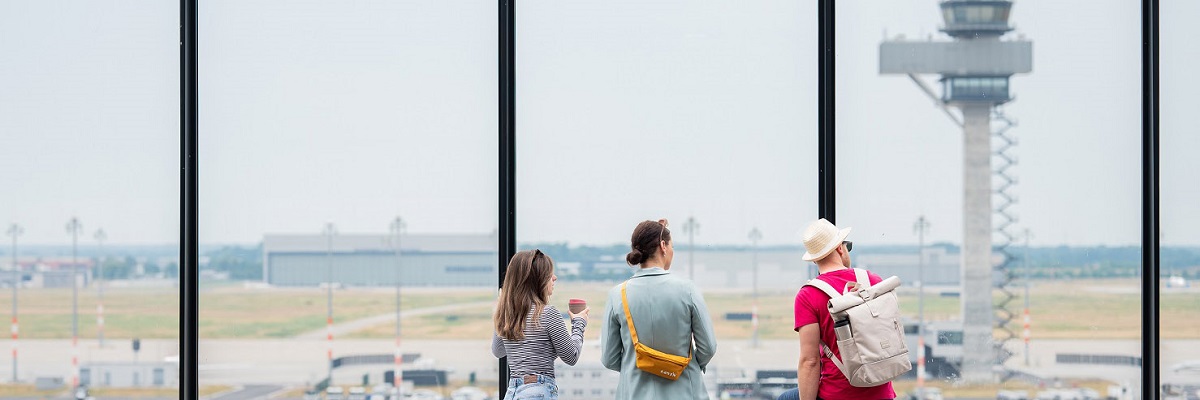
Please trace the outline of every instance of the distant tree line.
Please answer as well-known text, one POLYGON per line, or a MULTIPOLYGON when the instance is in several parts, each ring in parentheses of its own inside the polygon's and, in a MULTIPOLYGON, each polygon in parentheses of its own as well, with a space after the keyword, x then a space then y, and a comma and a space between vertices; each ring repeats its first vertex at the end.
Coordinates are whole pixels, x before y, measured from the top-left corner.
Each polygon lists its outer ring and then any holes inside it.
MULTIPOLYGON (((1057 246, 1053 247, 1031 247, 1028 251, 1031 278, 1042 279, 1140 277, 1141 249, 1134 246, 1116 247, 1096 246, 1086 247, 1057 246)), ((596 267, 600 265, 624 264, 625 256, 629 249, 627 244, 616 244, 605 246, 574 246, 564 242, 521 243, 519 250, 539 248, 559 263, 579 263, 579 274, 559 277, 567 280, 606 281, 623 278, 629 271, 596 267)), ((224 246, 205 253, 208 261, 202 268, 227 273, 233 280, 262 280, 262 245, 253 246, 224 246)), ((1189 279, 1200 279, 1200 247, 1164 247, 1159 250, 1163 276, 1179 275, 1189 279)), ((916 252, 916 246, 881 246, 871 247, 860 245, 854 249, 860 254, 870 254, 916 252)), ((697 251, 724 251, 749 250, 749 246, 697 246, 697 251)), ((1015 245, 1009 249, 1017 257, 1012 264, 1019 276, 1025 249, 1015 245)), ((959 252, 959 246, 945 243, 937 243, 929 246, 944 247, 950 254, 959 252)), ((763 246, 763 250, 800 250, 799 246, 763 246)), ((178 267, 170 263, 162 272, 172 277, 178 274, 178 267)), ((153 273, 157 267, 148 262, 144 267, 147 274, 153 273)), ((677 252, 687 251, 687 244, 680 242, 675 247, 677 252)), ((117 270, 112 274, 122 274, 120 265, 116 265, 117 270)), ((105 275, 109 277, 110 269, 106 262, 105 275)), ((128 257, 120 262, 132 266, 128 257)))
POLYGON ((203 268, 228 273, 230 278, 234 280, 262 280, 262 244, 253 247, 245 246, 225 246, 209 252, 205 254, 209 260, 203 268))
MULTIPOLYGON (((1013 246, 1008 249, 1015 256, 1012 266, 1020 277, 1023 258, 1028 253, 1031 277, 1037 279, 1111 278, 1120 277, 1137 277, 1141 275, 1141 248, 1136 246, 1109 247, 1105 246, 1075 246, 1031 247, 1027 252, 1021 246, 1013 246)), ((625 255, 629 250, 628 245, 618 244, 607 246, 571 246, 566 243, 533 243, 520 245, 521 249, 538 248, 550 255, 558 262, 580 262, 580 274, 564 278, 578 280, 612 280, 613 276, 610 270, 592 268, 598 262, 610 262, 623 263, 625 255)), ((1200 279, 1200 247, 1160 247, 1161 276, 1179 275, 1189 279, 1200 279)), ((871 247, 859 244, 854 250, 860 254, 890 254, 910 252, 917 253, 917 246, 902 246, 892 245, 871 247)), ((749 250, 749 246, 706 246, 697 246, 697 251, 724 251, 749 250)), ((945 248, 948 253, 960 253, 960 246, 948 243, 935 243, 928 246, 945 248)), ((799 246, 763 246, 763 250, 803 251, 799 246)), ((687 243, 679 242, 674 244, 677 252, 687 251, 687 243)))
MULTIPOLYGON (((1078 247, 1059 246, 1055 247, 1033 247, 1028 250, 1031 276, 1038 278, 1090 278, 1141 277, 1141 248, 1133 246, 1119 247, 1096 246, 1090 247, 1078 247)), ((1160 273, 1163 277, 1177 275, 1192 279, 1200 278, 1200 248, 1188 247, 1161 247, 1159 252, 1160 264, 1160 273)), ((1020 267, 1024 249, 1014 248, 1016 258, 1014 266, 1020 267)))
MULTIPOLYGON (((136 258, 132 256, 126 256, 124 257, 108 257, 103 259, 100 263, 101 269, 99 272, 103 279, 109 280, 128 279, 138 277, 139 275, 137 270, 138 262, 136 258)), ((179 272, 178 264, 174 262, 170 262, 164 265, 160 265, 152 260, 148 260, 141 264, 141 276, 159 276, 160 274, 165 278, 178 278, 179 272)))

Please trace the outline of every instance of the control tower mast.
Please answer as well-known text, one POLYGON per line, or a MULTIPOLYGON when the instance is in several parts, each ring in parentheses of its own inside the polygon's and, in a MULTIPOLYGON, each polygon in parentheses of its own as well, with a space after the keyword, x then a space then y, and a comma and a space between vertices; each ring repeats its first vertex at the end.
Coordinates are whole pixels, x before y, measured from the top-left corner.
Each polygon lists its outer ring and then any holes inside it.
POLYGON ((1001 360, 993 337, 996 315, 993 305, 992 213, 991 118, 994 108, 1012 100, 1009 90, 1009 79, 1013 74, 1032 72, 1032 43, 1025 40, 1000 40, 1013 29, 1008 22, 1012 0, 941 0, 940 5, 944 25, 940 30, 951 37, 952 41, 917 41, 889 40, 880 45, 880 74, 906 74, 924 90, 963 129, 963 221, 962 276, 963 362, 960 370, 966 383, 992 383, 997 381, 996 366, 1001 360), (917 74, 940 74, 941 96, 937 96, 917 74), (956 116, 952 109, 957 109, 961 116, 956 116))

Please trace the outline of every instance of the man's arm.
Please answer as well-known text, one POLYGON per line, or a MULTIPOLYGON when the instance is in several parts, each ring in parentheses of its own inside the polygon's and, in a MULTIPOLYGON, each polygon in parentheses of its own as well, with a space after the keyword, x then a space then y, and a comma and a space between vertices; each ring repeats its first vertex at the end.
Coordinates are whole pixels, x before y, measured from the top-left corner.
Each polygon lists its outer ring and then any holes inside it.
POLYGON ((798 380, 799 396, 801 400, 816 400, 818 393, 821 366, 820 359, 820 329, 816 322, 802 326, 799 330, 800 348, 800 356, 798 366, 798 380))

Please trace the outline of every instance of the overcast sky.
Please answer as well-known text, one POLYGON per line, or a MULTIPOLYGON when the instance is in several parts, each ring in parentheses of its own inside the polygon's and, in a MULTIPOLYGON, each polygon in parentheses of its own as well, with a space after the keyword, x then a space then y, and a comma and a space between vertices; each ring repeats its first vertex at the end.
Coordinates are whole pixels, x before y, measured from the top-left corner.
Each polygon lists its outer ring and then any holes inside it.
MULTIPOLYGON (((697 243, 745 243, 748 230, 759 227, 765 244, 795 243, 804 224, 817 215, 816 6, 798 1, 648 1, 577 2, 526 0, 518 2, 518 240, 603 244, 625 242, 638 220, 668 217, 676 233, 690 214, 701 222, 697 243)), ((255 243, 266 233, 316 233, 329 220, 345 233, 385 232, 393 216, 404 216, 411 232, 490 232, 496 228, 496 10, 494 1, 257 1, 205 0, 200 8, 201 240, 207 243, 255 243)), ((24 243, 66 243, 65 222, 78 214, 89 235, 102 226, 113 243, 168 243, 178 240, 178 80, 177 3, 156 1, 5 1, 0 4, 0 222, 25 226, 24 243)), ((1037 245, 1136 245, 1140 237, 1140 21, 1137 1, 1016 1, 1012 16, 1016 32, 1034 42, 1034 72, 1012 78, 1013 101, 1004 110, 1018 121, 1017 214, 1037 245)), ((922 213, 932 222, 931 240, 958 242, 961 234, 961 134, 906 77, 878 75, 878 46, 885 36, 941 40, 937 2, 932 0, 838 1, 837 94, 839 223, 855 226, 855 240, 872 244, 914 243, 911 224, 922 213)), ((1200 50, 1186 40, 1200 35, 1190 18, 1200 14, 1197 2, 1177 0, 1162 2, 1162 216, 1164 244, 1200 245, 1200 187, 1189 173, 1200 168, 1200 139, 1186 122, 1199 87, 1200 50)))

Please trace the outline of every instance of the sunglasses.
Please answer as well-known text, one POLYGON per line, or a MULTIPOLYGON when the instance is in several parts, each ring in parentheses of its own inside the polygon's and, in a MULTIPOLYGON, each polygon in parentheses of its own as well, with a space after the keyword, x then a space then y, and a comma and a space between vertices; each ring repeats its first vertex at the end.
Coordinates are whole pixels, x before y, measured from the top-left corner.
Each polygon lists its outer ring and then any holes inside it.
POLYGON ((851 241, 843 241, 842 243, 846 248, 847 252, 851 251, 853 247, 853 242, 851 241))

